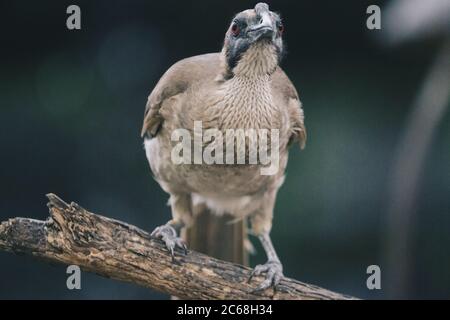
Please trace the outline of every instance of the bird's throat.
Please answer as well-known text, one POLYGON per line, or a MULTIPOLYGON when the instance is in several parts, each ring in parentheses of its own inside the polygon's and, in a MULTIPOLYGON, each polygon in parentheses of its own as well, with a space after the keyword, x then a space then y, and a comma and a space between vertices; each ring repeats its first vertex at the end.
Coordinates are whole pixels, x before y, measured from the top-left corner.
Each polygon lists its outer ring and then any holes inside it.
POLYGON ((278 63, 278 55, 275 47, 272 43, 265 41, 261 41, 252 45, 242 56, 236 66, 233 70, 233 74, 237 77, 258 77, 266 75, 271 75, 276 70, 278 63))
POLYGON ((220 90, 220 111, 221 125, 222 129, 252 129, 273 128, 273 123, 274 119, 278 113, 272 97, 271 82, 271 77, 278 65, 277 53, 275 47, 270 42, 264 41, 253 44, 242 56, 237 65, 233 70, 233 75, 222 83, 222 90, 220 90))
POLYGON ((222 124, 223 128, 234 129, 240 128, 245 129, 253 129, 272 128, 272 122, 274 117, 277 113, 276 106, 273 101, 270 80, 270 75, 266 74, 264 75, 244 76, 238 75, 227 81, 223 92, 224 94, 222 102, 221 112, 222 124))

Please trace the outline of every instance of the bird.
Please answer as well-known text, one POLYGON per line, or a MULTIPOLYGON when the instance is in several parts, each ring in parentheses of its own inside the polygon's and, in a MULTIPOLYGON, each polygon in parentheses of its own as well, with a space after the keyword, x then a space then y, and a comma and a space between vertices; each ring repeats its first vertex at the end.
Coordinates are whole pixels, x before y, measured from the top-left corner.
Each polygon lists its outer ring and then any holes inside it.
MULTIPOLYGON (((178 61, 165 72, 149 95, 145 110, 142 131, 145 152, 154 178, 168 195, 173 219, 155 229, 151 235, 162 240, 173 257, 175 252, 188 255, 187 249, 190 245, 189 237, 182 239, 179 232, 190 228, 191 239, 203 233, 216 233, 225 225, 211 226, 211 220, 196 219, 196 208, 205 207, 211 212, 213 217, 230 216, 234 225, 243 226, 250 222, 250 232, 259 239, 267 257, 267 262, 256 266, 249 277, 250 282, 255 275, 264 277, 255 292, 277 287, 283 276, 283 267, 270 237, 277 193, 284 179, 290 145, 298 145, 302 150, 307 139, 303 108, 296 89, 279 65, 285 53, 283 38, 285 27, 279 14, 270 10, 266 3, 257 3, 255 7, 236 14, 227 28, 221 52, 198 55, 178 61), (266 165, 259 162, 251 164, 205 163, 174 163, 174 133, 184 132, 191 133, 189 144, 194 141, 197 133, 195 126, 199 121, 204 129, 199 134, 206 134, 206 129, 225 134, 230 130, 256 130, 260 132, 278 132, 278 144, 269 145, 268 150, 279 155, 278 165, 271 174, 262 174, 261 169, 266 165)), ((236 244, 230 246, 242 250, 247 238, 235 232, 228 235, 233 238, 219 239, 218 243, 208 243, 209 248, 226 244, 236 244)), ((201 136, 201 150, 215 144, 217 148, 222 142, 201 136)), ((237 156, 238 148, 228 148, 228 142, 223 145, 237 156)), ((189 155, 191 149, 186 149, 182 156, 189 155)), ((251 143, 245 139, 244 147, 251 143)), ((246 150, 245 159, 251 157, 246 150)))

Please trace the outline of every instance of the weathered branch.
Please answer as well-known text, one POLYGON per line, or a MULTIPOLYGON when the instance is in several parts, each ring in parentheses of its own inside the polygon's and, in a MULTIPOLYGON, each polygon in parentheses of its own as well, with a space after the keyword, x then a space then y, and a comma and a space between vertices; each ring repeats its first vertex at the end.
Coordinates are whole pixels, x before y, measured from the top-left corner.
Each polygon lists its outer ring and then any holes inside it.
POLYGON ((48 194, 50 216, 45 222, 26 218, 14 218, 0 224, 0 249, 16 253, 24 253, 55 262, 71 265, 78 265, 84 270, 107 277, 128 282, 147 287, 182 298, 193 299, 349 299, 352 298, 284 277, 275 295, 271 289, 261 293, 251 293, 263 279, 257 276, 251 283, 246 283, 251 270, 242 266, 218 260, 190 250, 187 255, 177 252, 173 261, 161 241, 152 238, 146 232, 128 224, 91 213, 74 203, 68 204, 53 194, 48 194))

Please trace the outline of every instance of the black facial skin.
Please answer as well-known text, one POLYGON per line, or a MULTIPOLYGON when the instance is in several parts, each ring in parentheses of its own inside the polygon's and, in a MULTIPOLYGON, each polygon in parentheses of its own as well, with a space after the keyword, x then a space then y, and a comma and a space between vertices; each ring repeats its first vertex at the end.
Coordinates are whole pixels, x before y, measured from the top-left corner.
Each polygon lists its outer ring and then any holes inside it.
POLYGON ((225 44, 226 42, 226 53, 227 63, 231 71, 236 65, 237 65, 241 57, 248 49, 251 45, 259 41, 268 41, 275 47, 279 61, 281 61, 284 51, 282 37, 283 25, 279 16, 270 11, 263 22, 261 15, 254 15, 253 17, 249 17, 244 13, 240 13, 234 18, 226 35, 225 44), (238 33, 235 32, 237 27, 238 33))

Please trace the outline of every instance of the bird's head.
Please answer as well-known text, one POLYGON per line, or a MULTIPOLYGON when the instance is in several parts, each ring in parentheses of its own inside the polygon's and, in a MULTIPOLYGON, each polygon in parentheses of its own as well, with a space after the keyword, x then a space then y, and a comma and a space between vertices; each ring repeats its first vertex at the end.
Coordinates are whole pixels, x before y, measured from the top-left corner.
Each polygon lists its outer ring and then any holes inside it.
POLYGON ((233 75, 244 75, 248 76, 255 75, 270 74, 274 72, 282 57, 283 53, 283 42, 282 38, 284 27, 279 15, 269 10, 269 6, 265 3, 258 3, 254 8, 243 11, 237 14, 233 19, 226 33, 222 53, 225 61, 227 72, 233 75))

